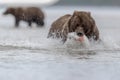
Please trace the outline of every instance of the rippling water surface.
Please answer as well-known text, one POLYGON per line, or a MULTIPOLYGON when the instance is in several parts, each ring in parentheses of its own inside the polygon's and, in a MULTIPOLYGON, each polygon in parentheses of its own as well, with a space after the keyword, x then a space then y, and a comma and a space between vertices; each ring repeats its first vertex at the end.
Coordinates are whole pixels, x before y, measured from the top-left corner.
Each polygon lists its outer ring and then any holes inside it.
POLYGON ((120 34, 120 13, 119 8, 117 9, 109 9, 84 8, 75 7, 71 8, 67 7, 63 8, 64 7, 60 7, 56 8, 45 8, 44 10, 46 14, 46 23, 45 27, 41 28, 37 28, 35 24, 33 24, 33 28, 29 28, 26 23, 22 22, 21 21, 20 28, 14 28, 14 21, 13 17, 9 16, 3 16, 2 13, 5 9, 1 9, 0 18, 0 79, 3 80, 56 80, 107 80, 119 80, 120 68, 120 34), (59 40, 47 39, 47 34, 50 27, 51 23, 59 17, 67 13, 71 13, 75 10, 83 10, 90 11, 92 16, 93 16, 100 31, 100 35, 102 40, 103 40, 103 44, 91 44, 91 45, 90 49, 75 49, 74 47, 70 48, 66 47, 66 45, 61 44, 59 40))

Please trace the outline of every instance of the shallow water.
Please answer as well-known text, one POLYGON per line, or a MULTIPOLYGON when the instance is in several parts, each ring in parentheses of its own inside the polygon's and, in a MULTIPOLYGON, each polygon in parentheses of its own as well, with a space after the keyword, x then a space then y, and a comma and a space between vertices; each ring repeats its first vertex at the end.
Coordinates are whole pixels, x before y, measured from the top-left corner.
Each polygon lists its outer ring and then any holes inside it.
POLYGON ((110 80, 119 80, 120 68, 120 36, 119 38, 120 30, 119 22, 120 18, 120 11, 117 10, 119 9, 109 9, 83 8, 75 7, 71 8, 65 7, 66 8, 61 7, 56 11, 57 8, 45 8, 44 10, 46 13, 47 18, 45 27, 41 28, 37 28, 35 24, 33 24, 33 28, 29 28, 26 23, 22 22, 21 21, 20 28, 14 28, 14 21, 13 17, 9 16, 3 16, 2 13, 5 10, 1 10, 0 21, 0 79, 3 80, 49 80, 80 80, 110 80), (81 49, 69 48, 62 44, 59 40, 47 39, 47 34, 50 27, 51 23, 55 20, 60 16, 67 13, 72 13, 75 9, 78 10, 85 10, 90 11, 95 20, 100 32, 102 41, 103 39, 103 44, 98 44, 92 43, 90 49, 81 49))

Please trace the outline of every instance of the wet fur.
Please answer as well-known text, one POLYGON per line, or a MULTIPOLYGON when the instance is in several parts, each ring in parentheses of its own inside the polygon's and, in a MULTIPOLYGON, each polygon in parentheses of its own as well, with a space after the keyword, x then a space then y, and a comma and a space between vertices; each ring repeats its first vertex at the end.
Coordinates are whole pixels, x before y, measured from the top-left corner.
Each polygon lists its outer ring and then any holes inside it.
POLYGON ((71 32, 75 32, 75 31, 78 27, 82 27, 84 31, 84 33, 88 38, 90 40, 92 38, 97 41, 98 39, 99 41, 99 33, 98 29, 94 20, 91 16, 90 12, 80 11, 74 11, 73 15, 68 14, 61 17, 52 23, 51 27, 48 34, 48 39, 49 37, 62 38, 63 42, 65 42, 67 38, 67 34, 71 32))

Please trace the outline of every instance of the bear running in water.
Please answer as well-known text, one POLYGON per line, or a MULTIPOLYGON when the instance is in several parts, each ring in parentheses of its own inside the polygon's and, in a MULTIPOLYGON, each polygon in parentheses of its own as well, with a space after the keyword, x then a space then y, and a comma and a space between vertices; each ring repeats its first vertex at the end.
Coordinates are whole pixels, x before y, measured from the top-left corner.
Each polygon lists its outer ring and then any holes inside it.
POLYGON ((67 14, 61 17, 52 23, 51 27, 48 34, 48 38, 50 37, 57 38, 61 38, 64 43, 67 39, 67 37, 68 33, 72 32, 76 32, 74 31, 79 27, 83 28, 84 33, 90 41, 91 37, 93 39, 96 41, 99 40, 99 31, 94 20, 91 16, 90 12, 80 11, 74 11, 73 15, 67 14))

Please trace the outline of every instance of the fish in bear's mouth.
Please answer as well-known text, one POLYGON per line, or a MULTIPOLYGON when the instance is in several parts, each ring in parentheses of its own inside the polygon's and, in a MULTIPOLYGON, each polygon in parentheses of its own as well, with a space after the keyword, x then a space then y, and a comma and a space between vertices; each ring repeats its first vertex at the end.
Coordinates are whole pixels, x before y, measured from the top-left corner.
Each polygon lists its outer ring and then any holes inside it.
POLYGON ((70 39, 72 39, 76 41, 84 42, 86 37, 83 33, 79 32, 80 33, 72 32, 68 34, 68 39, 72 40, 70 39))
POLYGON ((87 37, 84 33, 78 32, 79 33, 73 32, 69 33, 68 34, 66 43, 69 44, 75 45, 76 46, 89 47, 90 46, 89 41, 87 37))
POLYGON ((79 36, 74 39, 77 41, 83 42, 85 39, 84 40, 85 35, 83 33, 79 32, 80 33, 76 33, 77 36, 79 36))

